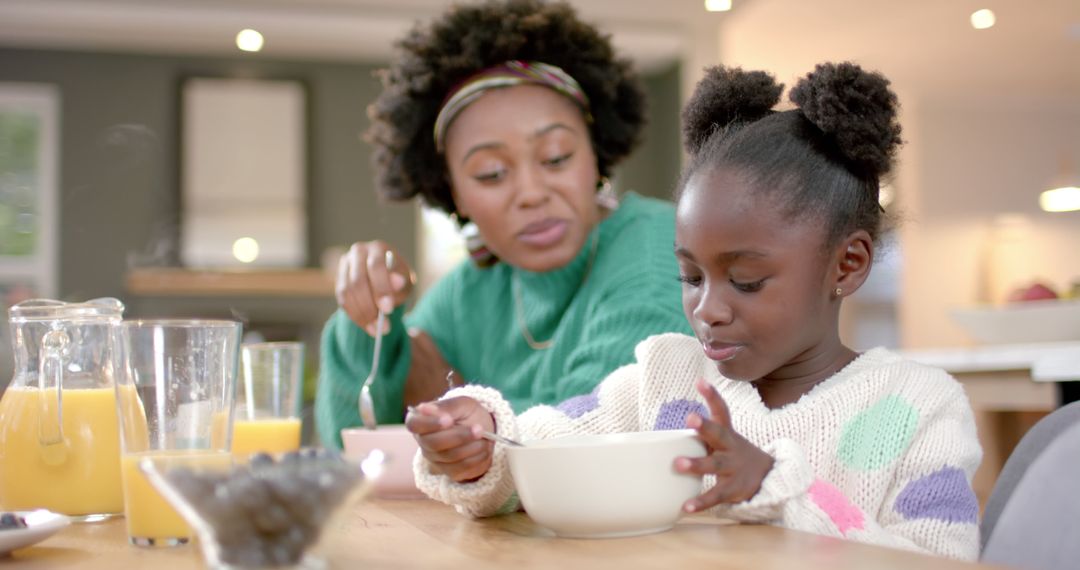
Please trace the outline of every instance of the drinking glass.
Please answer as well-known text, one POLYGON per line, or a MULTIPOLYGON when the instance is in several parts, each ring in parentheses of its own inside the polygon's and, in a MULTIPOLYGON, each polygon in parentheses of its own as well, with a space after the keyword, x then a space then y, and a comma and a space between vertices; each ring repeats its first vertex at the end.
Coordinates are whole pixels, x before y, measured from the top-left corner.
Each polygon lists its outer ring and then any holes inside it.
POLYGON ((173 546, 187 542, 193 534, 189 526, 155 490, 137 466, 142 459, 150 459, 162 472, 182 466, 196 471, 229 469, 232 465, 230 447, 238 352, 241 330, 240 322, 218 320, 174 320, 130 320, 123 323, 125 371, 117 381, 117 390, 133 390, 138 396, 131 405, 121 405, 119 398, 117 409, 121 427, 121 467, 128 540, 138 546, 173 546))
POLYGON ((304 363, 304 345, 300 342, 268 342, 244 344, 241 348, 241 368, 237 388, 236 418, 233 425, 232 452, 237 459, 245 459, 251 454, 261 452, 276 454, 300 449, 301 439, 300 405, 304 363))

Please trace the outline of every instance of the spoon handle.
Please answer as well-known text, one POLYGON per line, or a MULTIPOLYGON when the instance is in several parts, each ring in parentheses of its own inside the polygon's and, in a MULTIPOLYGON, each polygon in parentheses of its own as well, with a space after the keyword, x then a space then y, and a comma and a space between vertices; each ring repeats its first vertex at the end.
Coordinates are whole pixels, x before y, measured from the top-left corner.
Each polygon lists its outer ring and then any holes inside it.
POLYGON ((524 444, 512 439, 500 435, 489 431, 483 430, 480 436, 491 441, 504 444, 509 446, 520 447, 525 447, 524 444))
MULTIPOLYGON (((498 434, 485 430, 481 430, 480 435, 484 438, 497 443, 501 443, 509 446, 518 447, 525 447, 525 444, 498 434)), ((406 417, 410 414, 415 413, 416 411, 414 406, 407 406, 406 417)))

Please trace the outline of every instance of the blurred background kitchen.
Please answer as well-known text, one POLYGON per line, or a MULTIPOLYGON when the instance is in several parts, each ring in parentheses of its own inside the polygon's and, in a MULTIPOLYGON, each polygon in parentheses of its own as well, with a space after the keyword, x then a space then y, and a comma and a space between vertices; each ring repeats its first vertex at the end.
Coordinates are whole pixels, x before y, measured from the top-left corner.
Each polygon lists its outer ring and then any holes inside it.
MULTIPOLYGON (((308 394, 314 390, 320 326, 334 309, 332 273, 342 249, 355 241, 383 238, 408 252, 425 287, 462 256, 460 241, 448 219, 405 205, 377 202, 372 186, 365 108, 380 89, 375 71, 389 60, 393 39, 450 3, 443 0, 0 0, 0 301, 6 306, 35 295, 74 301, 113 295, 127 304, 126 318, 154 316, 229 317, 243 319, 249 339, 302 340, 308 344, 308 394)), ((882 192, 882 203, 901 220, 881 253, 871 283, 845 303, 844 336, 858 349, 881 344, 906 349, 938 363, 1000 355, 987 341, 1010 347, 1075 340, 1080 361, 1080 301, 1059 300, 1019 327, 1001 306, 1010 295, 1036 297, 1073 295, 1080 276, 1080 211, 1080 203, 1080 26, 1080 1, 888 0, 572 0, 581 13, 611 33, 616 46, 635 61, 648 89, 651 116, 644 145, 616 172, 616 188, 668 198, 681 166, 678 111, 705 66, 718 63, 770 70, 788 85, 822 60, 851 60, 886 73, 901 99, 905 141, 898 173, 882 192), (1040 199, 1051 188, 1068 189, 1040 199)), ((977 409, 1012 413, 981 420, 980 429, 1015 435, 1061 400, 1060 386, 1038 380, 1038 367, 1025 351, 1019 360, 954 371, 1020 376, 1010 389, 979 376, 977 409)), ((0 387, 11 377, 9 330, 0 331, 0 387)), ((1080 362, 1068 361, 1057 378, 1080 379, 1080 362)))

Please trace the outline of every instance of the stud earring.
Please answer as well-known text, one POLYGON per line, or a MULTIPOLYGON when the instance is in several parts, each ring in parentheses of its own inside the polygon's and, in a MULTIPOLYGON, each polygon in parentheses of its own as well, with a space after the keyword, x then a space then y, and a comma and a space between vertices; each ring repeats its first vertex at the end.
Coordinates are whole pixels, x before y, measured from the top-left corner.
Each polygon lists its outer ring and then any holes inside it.
POLYGON ((842 288, 838 287, 835 290, 835 295, 838 297, 842 296, 843 292, 842 288))

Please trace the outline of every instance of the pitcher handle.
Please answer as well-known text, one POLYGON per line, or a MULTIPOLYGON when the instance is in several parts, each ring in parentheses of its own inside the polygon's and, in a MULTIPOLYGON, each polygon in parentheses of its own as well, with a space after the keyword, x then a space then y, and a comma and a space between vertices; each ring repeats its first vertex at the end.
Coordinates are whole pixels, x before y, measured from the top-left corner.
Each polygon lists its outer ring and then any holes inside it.
POLYGON ((63 354, 71 339, 63 329, 54 329, 43 335, 40 358, 40 367, 38 376, 39 418, 39 444, 44 447, 65 443, 62 425, 62 398, 63 354), (53 386, 56 391, 55 412, 47 392, 53 386))

